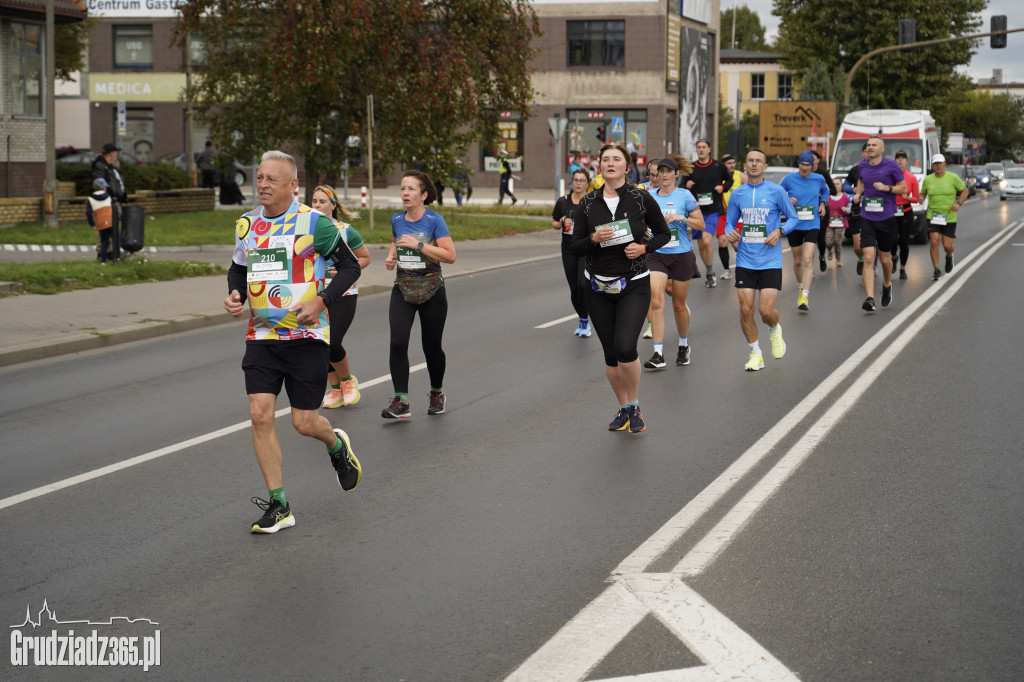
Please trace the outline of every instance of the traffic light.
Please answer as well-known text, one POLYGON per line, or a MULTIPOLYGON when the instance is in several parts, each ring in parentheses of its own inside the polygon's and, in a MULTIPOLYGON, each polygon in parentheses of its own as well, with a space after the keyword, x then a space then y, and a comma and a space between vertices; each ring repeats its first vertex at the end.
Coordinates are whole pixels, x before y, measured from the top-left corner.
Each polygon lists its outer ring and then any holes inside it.
POLYGON ((900 18, 898 22, 898 44, 903 45, 910 44, 916 42, 916 20, 912 19, 904 19, 900 18))
MULTIPOLYGON (((1007 28, 1007 15, 993 15, 991 18, 991 32, 1000 31, 1005 31, 1007 28)), ((1005 48, 1007 45, 1007 33, 1003 33, 990 36, 990 48, 1005 48)))
POLYGON ((599 141, 603 143, 606 141, 606 126, 602 125, 598 125, 596 131, 596 136, 599 141))

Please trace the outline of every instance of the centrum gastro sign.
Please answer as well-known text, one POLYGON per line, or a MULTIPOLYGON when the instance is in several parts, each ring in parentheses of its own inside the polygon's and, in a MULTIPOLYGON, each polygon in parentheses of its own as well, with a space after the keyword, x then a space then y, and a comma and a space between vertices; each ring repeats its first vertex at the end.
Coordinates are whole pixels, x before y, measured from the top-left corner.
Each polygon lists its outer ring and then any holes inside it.
POLYGON ((88 0, 88 12, 90 16, 96 16, 104 18, 172 18, 177 16, 179 7, 187 4, 187 0, 88 0))
POLYGON ((92 73, 89 77, 89 99, 94 102, 112 102, 123 100, 130 102, 177 102, 185 87, 185 75, 173 73, 147 74, 119 73, 92 73))

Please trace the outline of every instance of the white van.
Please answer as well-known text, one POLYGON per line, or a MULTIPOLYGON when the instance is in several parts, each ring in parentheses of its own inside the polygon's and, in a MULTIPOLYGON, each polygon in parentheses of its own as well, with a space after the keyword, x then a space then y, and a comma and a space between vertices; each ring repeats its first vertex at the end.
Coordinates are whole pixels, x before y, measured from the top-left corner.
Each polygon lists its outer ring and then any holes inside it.
MULTIPOLYGON (((908 159, 907 170, 914 174, 920 185, 930 167, 930 160, 934 154, 939 153, 939 136, 935 121, 928 110, 901 110, 882 109, 851 112, 843 120, 835 143, 831 166, 831 175, 840 183, 852 168, 861 160, 861 148, 869 136, 878 135, 883 139, 885 146, 884 157, 893 158, 898 151, 906 151, 908 159)), ((914 204, 913 209, 917 220, 915 233, 911 236, 919 243, 927 243, 927 225, 924 219, 925 205, 914 204)))

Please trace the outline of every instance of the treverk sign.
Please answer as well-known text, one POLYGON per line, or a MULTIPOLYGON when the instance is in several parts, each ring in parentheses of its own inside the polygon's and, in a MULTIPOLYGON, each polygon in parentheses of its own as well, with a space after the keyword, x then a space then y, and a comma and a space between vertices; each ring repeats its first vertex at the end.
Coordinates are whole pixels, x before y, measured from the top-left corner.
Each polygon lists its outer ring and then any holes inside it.
POLYGON ((809 136, 825 137, 826 132, 835 132, 836 102, 800 101, 761 101, 759 112, 759 147, 768 155, 797 155, 810 147, 809 136))
POLYGON ((177 102, 185 87, 185 75, 170 73, 155 74, 93 73, 89 75, 89 92, 90 102, 111 102, 122 100, 133 102, 177 102))

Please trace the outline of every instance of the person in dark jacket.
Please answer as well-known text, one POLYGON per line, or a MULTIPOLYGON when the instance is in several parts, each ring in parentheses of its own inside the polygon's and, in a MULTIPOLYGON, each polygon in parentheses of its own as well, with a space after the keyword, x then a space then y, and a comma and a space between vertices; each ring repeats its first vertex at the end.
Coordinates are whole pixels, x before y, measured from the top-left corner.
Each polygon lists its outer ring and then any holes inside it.
MULTIPOLYGON (((115 259, 120 258, 121 253, 120 238, 120 224, 121 218, 119 205, 127 202, 127 194, 125 182, 115 164, 121 149, 114 144, 108 142, 103 145, 101 154, 97 156, 92 165, 92 174, 93 180, 102 179, 107 183, 107 191, 112 201, 112 227, 109 233, 112 237, 111 257, 115 259)), ((97 247, 97 259, 103 262, 105 250, 98 234, 97 247)))
MULTIPOLYGON (((814 172, 820 175, 824 178, 829 191, 829 196, 836 196, 836 188, 825 161, 817 150, 812 149, 810 152, 815 157, 816 163, 814 172)), ((826 211, 826 215, 820 219, 820 228, 817 243, 819 251, 819 269, 823 272, 827 270, 826 255, 826 246, 825 242, 828 226, 829 217, 826 211)))
POLYGON ((650 304, 650 276, 645 256, 667 244, 671 234, 658 204, 649 193, 626 182, 631 162, 628 150, 621 145, 605 145, 600 154, 600 168, 605 185, 583 197, 575 213, 570 249, 575 256, 586 257, 584 275, 590 284, 585 289, 585 299, 591 322, 602 344, 606 374, 619 405, 619 409, 608 430, 638 432, 646 428, 638 403, 638 395, 641 370, 637 344, 650 304))

